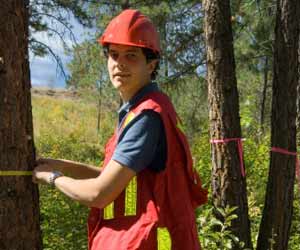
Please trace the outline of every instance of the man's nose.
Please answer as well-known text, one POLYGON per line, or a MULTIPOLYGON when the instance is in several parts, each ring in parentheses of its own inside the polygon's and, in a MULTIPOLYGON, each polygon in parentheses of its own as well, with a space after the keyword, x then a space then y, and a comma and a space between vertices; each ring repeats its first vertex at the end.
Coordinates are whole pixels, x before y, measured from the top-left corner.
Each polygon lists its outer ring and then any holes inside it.
POLYGON ((125 67, 127 63, 126 58, 126 56, 124 55, 119 55, 116 61, 117 62, 117 66, 121 67, 125 67))

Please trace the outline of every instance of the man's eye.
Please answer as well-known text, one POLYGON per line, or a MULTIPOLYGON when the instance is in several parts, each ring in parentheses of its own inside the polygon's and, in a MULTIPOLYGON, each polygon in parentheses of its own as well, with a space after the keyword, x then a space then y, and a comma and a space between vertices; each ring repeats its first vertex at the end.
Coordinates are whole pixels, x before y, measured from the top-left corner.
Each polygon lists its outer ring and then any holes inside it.
POLYGON ((112 59, 117 60, 118 58, 118 53, 112 52, 110 52, 109 55, 112 59))
POLYGON ((136 54, 131 53, 133 54, 128 54, 126 55, 127 59, 131 60, 135 60, 137 58, 136 54))

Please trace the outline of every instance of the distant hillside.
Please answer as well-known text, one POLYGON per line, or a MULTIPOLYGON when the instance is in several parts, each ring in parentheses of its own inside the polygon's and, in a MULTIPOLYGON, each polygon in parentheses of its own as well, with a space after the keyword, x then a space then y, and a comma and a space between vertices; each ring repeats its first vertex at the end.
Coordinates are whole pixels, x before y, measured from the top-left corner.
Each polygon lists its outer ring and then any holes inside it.
POLYGON ((36 87, 33 87, 31 90, 32 95, 35 96, 47 96, 57 98, 61 98, 66 99, 64 98, 76 99, 80 96, 80 92, 79 94, 78 91, 70 89, 58 88, 37 87, 36 87))

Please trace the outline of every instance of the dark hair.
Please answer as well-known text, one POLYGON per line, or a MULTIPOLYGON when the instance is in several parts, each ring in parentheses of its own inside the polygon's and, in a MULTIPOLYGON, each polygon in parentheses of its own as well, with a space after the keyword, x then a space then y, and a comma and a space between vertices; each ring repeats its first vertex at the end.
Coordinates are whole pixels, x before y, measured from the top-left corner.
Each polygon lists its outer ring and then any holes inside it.
MULTIPOLYGON (((160 55, 152 50, 147 48, 141 48, 144 55, 145 55, 146 61, 148 63, 152 61, 153 60, 158 60, 158 62, 156 64, 155 68, 151 74, 151 80, 155 80, 158 73, 160 60, 160 55)), ((107 46, 103 46, 103 53, 107 59, 108 57, 109 45, 105 45, 107 46)))
POLYGON ((142 48, 142 51, 146 58, 146 62, 148 63, 152 61, 153 60, 158 60, 154 69, 152 73, 151 74, 151 80, 155 80, 158 73, 160 60, 160 56, 159 54, 154 52, 153 50, 146 48, 142 48))

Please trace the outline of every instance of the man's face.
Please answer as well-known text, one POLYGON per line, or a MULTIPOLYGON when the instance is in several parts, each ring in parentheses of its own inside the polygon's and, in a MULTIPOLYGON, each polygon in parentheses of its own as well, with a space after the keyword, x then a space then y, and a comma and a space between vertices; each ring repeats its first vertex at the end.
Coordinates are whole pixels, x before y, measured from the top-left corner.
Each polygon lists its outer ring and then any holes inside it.
POLYGON ((151 78, 151 74, 154 69, 155 65, 154 61, 147 63, 145 55, 143 53, 141 48, 132 46, 121 45, 111 44, 108 51, 108 68, 110 79, 114 87, 120 91, 123 96, 127 99, 126 97, 131 98, 138 90, 149 82, 151 78))

